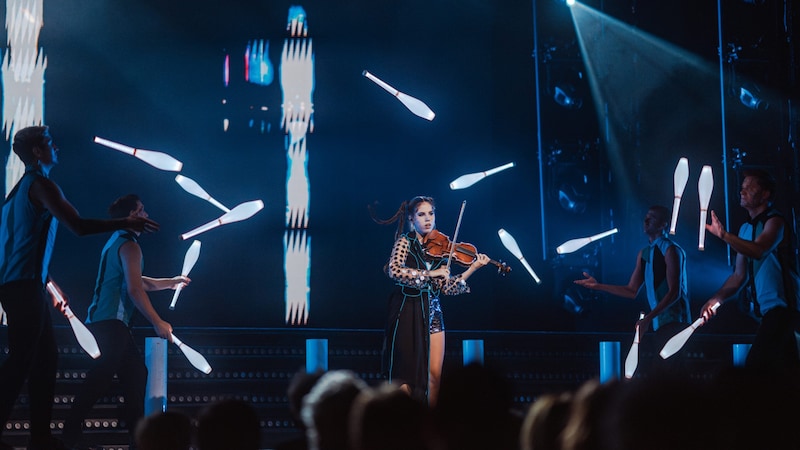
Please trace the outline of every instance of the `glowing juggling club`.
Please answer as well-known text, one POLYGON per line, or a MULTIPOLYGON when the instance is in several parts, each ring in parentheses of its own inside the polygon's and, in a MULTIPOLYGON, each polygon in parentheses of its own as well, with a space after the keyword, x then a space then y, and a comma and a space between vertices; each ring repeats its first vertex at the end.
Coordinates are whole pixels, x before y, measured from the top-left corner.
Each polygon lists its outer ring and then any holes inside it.
POLYGON ((223 215, 216 219, 181 235, 183 240, 189 239, 197 235, 222 225, 234 222, 245 220, 251 217, 264 207, 263 201, 259 200, 254 200, 248 202, 242 203, 223 215))
MULTIPOLYGON (((632 378, 638 365, 638 358, 640 338, 640 331, 638 323, 635 327, 635 333, 633 342, 625 361, 624 370, 624 376, 628 379, 632 378)), ((640 312, 639 320, 643 319, 645 315, 644 312, 640 312)))
POLYGON ((707 211, 713 189, 713 177, 712 168, 706 164, 702 168, 698 183, 698 188, 700 208, 699 242, 698 249, 703 251, 706 232, 707 211))
POLYGON ((198 352, 181 341, 174 334, 170 334, 173 341, 183 353, 189 362, 196 368, 206 374, 211 373, 212 368, 205 358, 198 352))
POLYGON ((462 175, 450 183, 451 190, 463 189, 469 187, 488 176, 515 166, 514 161, 501 166, 483 172, 479 172, 462 175))
POLYGON ((513 254, 523 265, 526 268, 537 284, 542 284, 540 279, 525 259, 515 239, 503 229, 498 230, 498 234, 503 244, 509 252, 513 254))
POLYGON ((364 70, 361 74, 381 87, 394 96, 414 114, 420 117, 430 121, 434 120, 435 114, 425 103, 418 99, 401 92, 396 89, 375 76, 368 71, 364 70))
POLYGON ((556 252, 559 254, 564 254, 571 253, 593 242, 618 232, 618 228, 616 228, 587 237, 572 239, 565 242, 556 248, 556 252))
POLYGON ((160 152, 149 150, 138 149, 95 136, 94 142, 99 144, 119 151, 133 156, 143 161, 160 170, 178 172, 182 169, 182 162, 167 154, 160 152))
MULTIPOLYGON (((201 241, 195 240, 190 246, 185 255, 181 275, 186 277, 194 266, 198 259, 201 247, 201 241)), ((183 283, 176 288, 171 302, 169 308, 170 310, 174 310, 179 295, 183 287, 183 283)))
MULTIPOLYGON (((689 326, 668 340, 660 352, 659 355, 664 359, 668 358, 679 351, 684 346, 695 330, 706 322, 705 318, 701 316, 697 319, 689 326)), ((712 311, 715 311, 720 307, 719 301, 712 306, 712 311)))
POLYGON ((178 174, 175 179, 175 180, 183 189, 189 193, 205 200, 227 213, 231 210, 212 197, 195 181, 187 177, 178 174))
POLYGON ((676 234, 677 219, 682 196, 689 177, 688 159, 682 156, 679 160, 674 172, 674 198, 671 222, 669 234, 674 235, 676 234))
POLYGON ((77 318, 71 310, 60 289, 51 279, 47 281, 46 288, 53 299, 55 305, 68 320, 75 336, 79 344, 93 359, 97 359, 101 354, 95 338, 81 320, 77 318))

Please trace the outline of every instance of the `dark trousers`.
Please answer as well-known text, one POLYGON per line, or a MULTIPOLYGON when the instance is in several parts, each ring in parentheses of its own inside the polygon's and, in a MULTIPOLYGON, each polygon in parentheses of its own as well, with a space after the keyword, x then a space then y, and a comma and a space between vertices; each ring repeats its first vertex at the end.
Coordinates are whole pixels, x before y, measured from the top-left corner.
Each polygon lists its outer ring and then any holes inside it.
POLYGON ((796 313, 784 307, 776 307, 764 314, 745 363, 746 367, 775 370, 792 369, 800 368, 800 360, 795 333, 794 322, 796 313))
POLYGON ((127 325, 118 319, 86 324, 97 340, 101 355, 92 365, 75 398, 64 427, 64 440, 68 443, 78 442, 82 433, 82 423, 100 397, 107 394, 111 387, 115 373, 121 385, 125 401, 121 419, 125 421, 131 436, 135 431, 136 424, 144 416, 144 400, 148 373, 142 356, 127 325))
POLYGON ((50 303, 47 299, 42 284, 34 280, 8 282, 0 287, 0 301, 7 315, 9 355, 0 368, 0 436, 3 431, 26 379, 28 384, 31 436, 45 437, 50 435, 50 430, 58 356, 53 331, 50 313, 50 303))

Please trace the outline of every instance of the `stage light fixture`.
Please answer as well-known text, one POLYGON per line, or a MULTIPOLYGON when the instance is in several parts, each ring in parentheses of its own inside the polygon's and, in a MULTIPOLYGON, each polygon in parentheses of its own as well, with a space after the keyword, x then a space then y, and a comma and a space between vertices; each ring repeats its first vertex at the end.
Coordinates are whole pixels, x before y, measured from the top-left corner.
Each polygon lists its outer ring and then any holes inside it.
POLYGON ((553 93, 553 97, 556 103, 568 109, 577 109, 581 108, 583 100, 577 94, 577 90, 573 85, 566 83, 561 83, 554 86, 553 93))
POLYGON ((561 161, 554 169, 551 196, 565 212, 577 215, 582 214, 586 211, 592 197, 592 183, 590 183, 590 178, 583 164, 568 163, 561 161))
POLYGON ((580 214, 586 211, 587 203, 585 200, 586 196, 578 192, 574 185, 567 183, 562 183, 558 190, 558 200, 561 207, 565 210, 574 214, 580 214))
POLYGON ((770 104, 760 96, 760 90, 754 85, 743 85, 738 88, 738 96, 741 103, 746 107, 755 110, 767 110, 770 104))
POLYGON ((569 312, 573 314, 579 314, 583 312, 583 307, 568 293, 563 294, 562 308, 569 312))

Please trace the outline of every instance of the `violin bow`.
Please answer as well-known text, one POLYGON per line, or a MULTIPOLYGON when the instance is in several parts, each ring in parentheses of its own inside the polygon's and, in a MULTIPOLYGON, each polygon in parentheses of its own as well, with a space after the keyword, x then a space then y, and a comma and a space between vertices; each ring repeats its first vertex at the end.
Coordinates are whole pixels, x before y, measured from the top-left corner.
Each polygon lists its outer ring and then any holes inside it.
POLYGON ((462 203, 452 242, 450 251, 446 267, 449 272, 454 252, 456 247, 457 239, 466 203, 466 199, 462 203))

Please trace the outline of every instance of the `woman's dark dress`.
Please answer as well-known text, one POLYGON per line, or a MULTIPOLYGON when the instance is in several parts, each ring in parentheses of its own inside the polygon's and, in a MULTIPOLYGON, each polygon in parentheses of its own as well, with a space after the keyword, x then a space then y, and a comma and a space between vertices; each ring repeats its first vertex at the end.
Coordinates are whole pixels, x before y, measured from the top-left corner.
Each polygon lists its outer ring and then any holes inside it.
POLYGON ((430 277, 429 272, 447 263, 447 258, 433 258, 425 254, 422 244, 417 238, 417 233, 413 231, 400 236, 394 244, 388 267, 388 275, 397 285, 389 298, 387 323, 383 347, 383 371, 389 382, 397 384, 408 384, 411 388, 413 397, 424 401, 427 397, 428 384, 430 300, 442 294, 453 295, 469 292, 469 288, 459 275, 446 280, 430 277))

